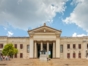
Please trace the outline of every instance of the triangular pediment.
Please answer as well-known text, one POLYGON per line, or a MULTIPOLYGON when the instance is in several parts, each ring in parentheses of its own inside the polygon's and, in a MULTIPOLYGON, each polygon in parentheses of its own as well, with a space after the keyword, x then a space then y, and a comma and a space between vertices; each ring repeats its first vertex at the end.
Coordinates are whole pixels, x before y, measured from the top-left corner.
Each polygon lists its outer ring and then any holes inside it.
POLYGON ((30 34, 37 33, 57 33, 61 34, 62 31, 60 30, 55 29, 45 25, 31 30, 28 30, 29 35, 30 34))
POLYGON ((32 32, 39 33, 47 33, 54 32, 56 31, 47 27, 42 27, 40 28, 35 30, 32 32))

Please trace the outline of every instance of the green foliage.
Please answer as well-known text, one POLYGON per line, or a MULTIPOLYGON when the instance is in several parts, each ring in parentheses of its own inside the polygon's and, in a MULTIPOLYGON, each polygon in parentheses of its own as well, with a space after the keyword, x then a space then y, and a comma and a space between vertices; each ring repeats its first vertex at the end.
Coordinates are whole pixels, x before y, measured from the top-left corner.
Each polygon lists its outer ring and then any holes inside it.
POLYGON ((15 48, 14 47, 12 43, 9 43, 5 45, 2 51, 2 54, 6 56, 6 55, 12 57, 13 55, 18 53, 18 50, 15 48))

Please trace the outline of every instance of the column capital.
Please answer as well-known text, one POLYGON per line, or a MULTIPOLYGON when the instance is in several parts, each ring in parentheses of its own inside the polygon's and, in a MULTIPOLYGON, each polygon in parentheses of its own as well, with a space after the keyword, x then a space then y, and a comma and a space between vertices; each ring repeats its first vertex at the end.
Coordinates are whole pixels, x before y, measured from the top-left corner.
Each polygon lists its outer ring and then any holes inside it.
POLYGON ((33 38, 33 35, 30 35, 30 38, 33 38))
POLYGON ((56 34, 56 37, 59 38, 60 38, 60 34, 56 34))

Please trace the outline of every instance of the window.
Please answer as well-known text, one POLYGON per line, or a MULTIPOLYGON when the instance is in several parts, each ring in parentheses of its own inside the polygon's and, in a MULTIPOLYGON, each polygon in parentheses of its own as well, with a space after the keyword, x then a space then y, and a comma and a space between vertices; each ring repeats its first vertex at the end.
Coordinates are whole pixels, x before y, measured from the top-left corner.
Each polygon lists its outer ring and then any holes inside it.
POLYGON ((23 53, 20 53, 20 58, 23 58, 23 53))
POLYGON ((67 58, 70 58, 70 53, 67 53, 67 58))
POLYGON ((67 49, 70 49, 70 44, 67 44, 67 49))
POLYGON ((81 53, 78 53, 78 57, 81 58, 81 53))
POLYGON ((15 44, 14 47, 17 48, 17 44, 15 44))
POLYGON ((60 45, 60 52, 63 53, 63 45, 60 45))
POLYGON ((3 48, 3 44, 0 44, 0 48, 3 48))
POLYGON ((27 53, 29 53, 29 45, 27 45, 27 53))
POLYGON ((17 58, 17 54, 15 54, 14 57, 17 58))
POLYGON ((73 53, 73 58, 75 58, 75 53, 73 53))
POLYGON ((73 49, 77 48, 76 47, 74 43, 73 45, 73 49))
POLYGON ((20 44, 20 49, 23 49, 23 44, 20 44))
POLYGON ((78 48, 81 49, 81 44, 80 45, 79 43, 78 48))

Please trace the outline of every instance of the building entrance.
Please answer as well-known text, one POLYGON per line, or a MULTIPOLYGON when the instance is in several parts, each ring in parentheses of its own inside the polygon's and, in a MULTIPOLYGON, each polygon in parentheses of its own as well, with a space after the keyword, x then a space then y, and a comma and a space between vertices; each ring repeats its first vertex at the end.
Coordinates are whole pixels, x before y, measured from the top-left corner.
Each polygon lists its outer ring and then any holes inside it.
POLYGON ((53 44, 49 44, 43 43, 45 44, 38 44, 36 45, 37 49, 37 53, 36 56, 37 54, 36 58, 39 58, 40 56, 40 51, 44 50, 45 51, 46 51, 47 56, 50 56, 48 57, 53 58, 53 44))

